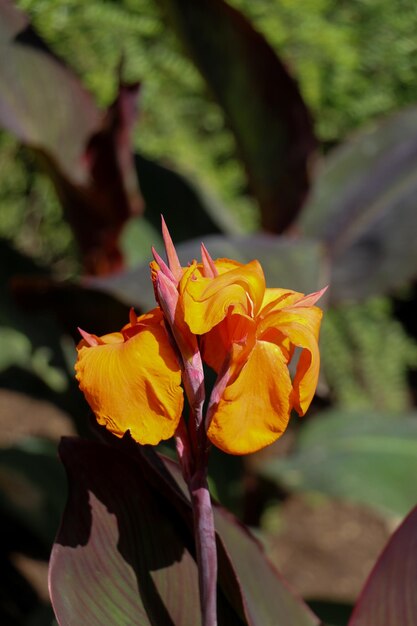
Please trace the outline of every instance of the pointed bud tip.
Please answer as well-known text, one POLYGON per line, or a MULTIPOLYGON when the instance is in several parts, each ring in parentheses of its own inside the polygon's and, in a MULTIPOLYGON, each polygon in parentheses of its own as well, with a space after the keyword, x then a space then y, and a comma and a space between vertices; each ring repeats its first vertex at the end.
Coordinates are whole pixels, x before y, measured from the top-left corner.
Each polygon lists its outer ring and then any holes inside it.
POLYGON ((162 234, 163 238, 169 267, 177 282, 181 279, 182 273, 182 268, 174 245, 167 226, 164 219, 161 214, 162 226, 162 234))
POLYGON ((77 327, 78 330, 84 341, 91 347, 93 347, 99 345, 100 343, 99 339, 96 336, 89 333, 85 331, 79 327, 77 327))
POLYGON ((201 254, 202 262, 204 270, 204 276, 211 278, 218 276, 218 271, 212 258, 204 244, 205 243, 201 243, 201 254))

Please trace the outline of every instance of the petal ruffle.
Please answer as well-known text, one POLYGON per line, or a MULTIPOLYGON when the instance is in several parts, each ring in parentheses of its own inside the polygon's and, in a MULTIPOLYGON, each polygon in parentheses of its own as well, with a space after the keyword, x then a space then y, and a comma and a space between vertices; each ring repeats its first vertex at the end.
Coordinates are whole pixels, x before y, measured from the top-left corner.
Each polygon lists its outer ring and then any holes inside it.
POLYGON ((295 346, 302 348, 293 383, 293 406, 300 415, 304 415, 312 401, 317 385, 320 366, 320 357, 318 345, 319 330, 322 317, 322 310, 314 306, 304 307, 295 305, 284 309, 282 311, 268 314, 258 327, 258 337, 267 336, 270 340, 271 336, 270 329, 276 328, 283 335, 295 346))
POLYGON ((233 362, 229 380, 217 405, 212 408, 213 414, 208 429, 208 437, 212 443, 227 453, 236 454, 245 454, 254 452, 272 443, 282 435, 288 424, 291 408, 290 400, 292 388, 291 381, 284 357, 279 347, 265 341, 257 341, 243 366, 235 367, 233 362))
POLYGON ((137 325, 124 327, 123 333, 114 333, 100 337, 100 345, 89 347, 84 340, 78 346, 78 359, 76 365, 76 376, 82 390, 99 423, 120 438, 129 429, 133 438, 140 443, 154 445, 174 435, 181 415, 183 404, 183 394, 181 386, 181 374, 177 359, 162 325, 160 312, 155 311, 139 317, 137 325))
MULTIPOLYGON (((208 332, 225 318, 227 314, 231 312, 252 317, 256 316, 262 303, 265 289, 265 278, 261 267, 258 261, 253 261, 249 263, 224 272, 213 278, 202 277, 196 272, 185 272, 180 285, 180 295, 182 299, 186 322, 193 333, 201 335, 208 332)), ((222 265, 215 262, 219 269, 223 269, 222 265)))
POLYGON ((253 320, 241 315, 227 315, 225 319, 217 325, 209 332, 201 337, 201 351, 204 362, 216 372, 219 372, 225 360, 233 349, 235 359, 239 353, 247 353, 252 349, 255 339, 256 324, 253 320))

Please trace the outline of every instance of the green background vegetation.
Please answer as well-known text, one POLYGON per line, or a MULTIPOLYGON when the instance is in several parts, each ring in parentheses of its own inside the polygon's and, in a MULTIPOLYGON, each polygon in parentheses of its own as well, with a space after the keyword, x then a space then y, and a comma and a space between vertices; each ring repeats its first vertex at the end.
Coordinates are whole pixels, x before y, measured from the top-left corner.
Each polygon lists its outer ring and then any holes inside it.
MULTIPOLYGON (((245 230, 253 230, 259 222, 255 204, 247 194, 244 172, 235 155, 234 138, 227 128, 222 111, 208 96, 205 84, 192 63, 184 55, 176 37, 166 25, 156 3, 150 0, 125 0, 118 2, 85 2, 81 0, 20 0, 17 4, 29 14, 34 26, 51 47, 73 67, 104 108, 115 96, 117 83, 116 70, 122 55, 125 61, 123 73, 126 80, 140 80, 143 84, 140 105, 140 116, 135 135, 136 147, 148 156, 169 164, 186 174, 223 201, 238 218, 245 230)), ((303 2, 264 0, 234 0, 233 5, 245 13, 268 40, 298 80, 302 94, 315 119, 316 131, 324 150, 342 141, 348 134, 377 117, 417 101, 417 60, 416 49, 417 11, 413 0, 401 0, 394 4, 386 0, 351 0, 347 2, 324 0, 307 0, 303 2)), ((54 262, 61 271, 76 271, 75 253, 67 225, 61 219, 61 211, 49 182, 35 170, 30 158, 10 137, 0 132, 0 235, 14 240, 20 248, 47 263, 54 262)))

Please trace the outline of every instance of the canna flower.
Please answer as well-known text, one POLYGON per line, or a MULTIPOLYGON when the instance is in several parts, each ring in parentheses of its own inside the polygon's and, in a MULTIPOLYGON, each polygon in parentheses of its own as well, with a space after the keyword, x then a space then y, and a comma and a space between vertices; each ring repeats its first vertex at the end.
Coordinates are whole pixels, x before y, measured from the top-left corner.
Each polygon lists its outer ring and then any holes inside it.
POLYGON ((266 288, 264 275, 258 260, 244 265, 233 261, 221 259, 216 261, 193 266, 184 272, 179 288, 186 322, 192 333, 200 335, 203 359, 219 375, 209 405, 207 417, 207 435, 212 443, 226 452, 234 454, 244 454, 254 452, 274 442, 285 431, 293 408, 301 415, 305 414, 314 395, 318 379, 320 359, 318 347, 318 340, 322 311, 314 305, 325 290, 307 296, 291 290, 266 288), (293 381, 288 368, 297 348, 301 349, 293 381))
POLYGON ((83 338, 77 348, 76 378, 99 423, 120 438, 129 430, 133 438, 139 443, 156 445, 162 440, 171 438, 176 430, 183 410, 183 392, 181 386, 181 372, 177 357, 168 339, 161 310, 157 308, 139 317, 131 313, 130 322, 121 331, 98 337, 81 331, 83 338))
POLYGON ((325 290, 307 296, 291 290, 266 288, 264 275, 258 260, 244 265, 227 259, 213 260, 202 245, 202 263, 192 262, 187 268, 181 266, 164 222, 163 231, 168 264, 154 251, 151 273, 158 307, 138 318, 132 311, 129 322, 121 331, 99 337, 81 331, 83 339, 78 346, 76 373, 79 384, 99 423, 121 438, 128 429, 137 443, 154 445, 177 434, 177 449, 183 450, 185 424, 181 422, 184 386, 195 427, 199 432, 202 427, 211 443, 230 454, 244 454, 256 451, 274 442, 286 430, 292 409, 304 415, 315 393, 319 371, 318 338, 322 312, 315 304, 325 290), (203 361, 219 375, 208 404, 207 415, 203 416, 205 397, 203 361), (293 379, 288 368, 292 361, 297 361, 293 379))

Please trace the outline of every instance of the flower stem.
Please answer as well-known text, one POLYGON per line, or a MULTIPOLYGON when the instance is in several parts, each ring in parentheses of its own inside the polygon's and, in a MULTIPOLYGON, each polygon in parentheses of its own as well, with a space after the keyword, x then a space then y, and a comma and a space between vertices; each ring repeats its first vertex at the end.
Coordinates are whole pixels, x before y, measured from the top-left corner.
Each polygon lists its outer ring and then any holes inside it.
POLYGON ((195 472, 190 481, 189 486, 193 509, 195 538, 199 578, 200 600, 202 619, 202 626, 217 626, 217 604, 216 600, 217 586, 217 555, 213 513, 207 479, 207 465, 205 467, 195 472))

